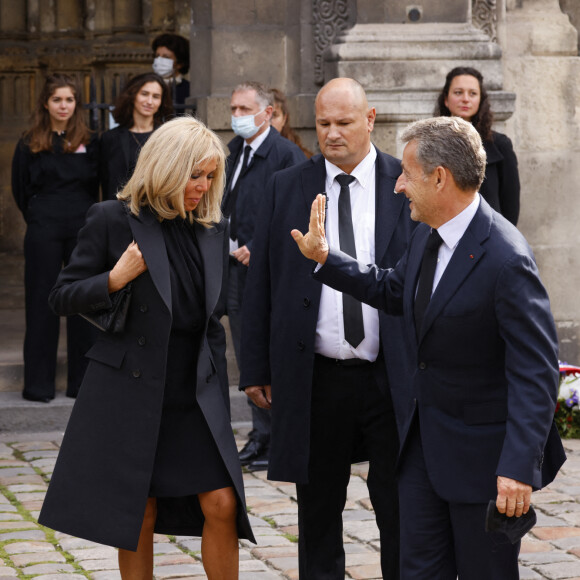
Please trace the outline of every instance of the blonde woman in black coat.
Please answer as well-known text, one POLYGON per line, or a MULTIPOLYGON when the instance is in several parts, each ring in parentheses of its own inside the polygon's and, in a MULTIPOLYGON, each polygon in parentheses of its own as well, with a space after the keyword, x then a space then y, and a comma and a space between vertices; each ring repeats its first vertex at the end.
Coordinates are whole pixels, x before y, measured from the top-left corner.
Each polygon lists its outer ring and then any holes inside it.
POLYGON ((132 295, 124 330, 116 334, 103 332, 87 356, 91 360, 65 435, 39 521, 57 530, 120 548, 119 565, 123 580, 151 578, 153 567, 153 533, 202 536, 203 565, 210 580, 238 578, 238 537, 253 539, 245 508, 241 471, 229 416, 224 331, 219 322, 227 244, 220 209, 224 180, 225 151, 218 137, 194 118, 180 117, 160 127, 143 146, 134 174, 116 200, 95 205, 90 211, 68 268, 64 269, 50 297, 51 307, 60 314, 90 313, 111 307, 111 295, 132 281, 132 295))
POLYGON ((505 135, 492 130, 493 117, 488 95, 483 84, 483 77, 478 70, 470 67, 456 67, 448 73, 445 84, 438 98, 434 115, 439 116, 458 116, 471 123, 477 130, 481 137, 487 156, 485 177, 479 192, 490 205, 512 223, 517 226, 520 208, 520 185, 517 158, 514 152, 511 140, 505 135))

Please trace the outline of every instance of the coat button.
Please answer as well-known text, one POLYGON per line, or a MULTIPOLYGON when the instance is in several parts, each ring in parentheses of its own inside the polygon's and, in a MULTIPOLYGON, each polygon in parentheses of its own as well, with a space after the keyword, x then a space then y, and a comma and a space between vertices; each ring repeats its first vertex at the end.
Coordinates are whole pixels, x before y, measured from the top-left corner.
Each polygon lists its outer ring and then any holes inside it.
POLYGON ((146 338, 144 336, 140 336, 137 341, 140 346, 144 346, 146 343, 146 338))
POLYGON ((311 302, 309 298, 304 298, 303 303, 304 307, 307 308, 310 306, 311 302))
POLYGON ((141 376, 141 371, 137 369, 132 371, 132 376, 135 378, 140 378, 141 376))
POLYGON ((206 376, 206 383, 210 383, 213 375, 211 374, 210 374, 206 376))
POLYGON ((427 367, 426 363, 422 362, 420 362, 418 366, 420 370, 425 370, 427 367))
POLYGON ((139 307, 140 312, 144 313, 148 311, 148 306, 145 304, 141 304, 139 307))
POLYGON ((299 351, 303 351, 305 349, 305 345, 303 341, 299 340, 297 343, 297 347, 299 351))

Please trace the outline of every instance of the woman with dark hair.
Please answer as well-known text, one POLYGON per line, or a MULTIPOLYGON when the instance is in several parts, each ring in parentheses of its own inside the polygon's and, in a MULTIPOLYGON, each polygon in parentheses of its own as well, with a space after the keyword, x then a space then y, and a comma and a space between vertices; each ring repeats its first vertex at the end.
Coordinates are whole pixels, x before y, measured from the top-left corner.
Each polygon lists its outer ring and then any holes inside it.
POLYGON ((190 83, 183 77, 189 70, 189 52, 190 48, 189 41, 185 38, 175 34, 165 33, 156 37, 152 43, 152 48, 154 55, 153 70, 162 77, 171 89, 173 97, 173 103, 183 105, 190 92, 190 83))
POLYGON ((271 89, 274 99, 274 103, 271 124, 281 135, 294 143, 300 148, 307 158, 311 158, 313 154, 310 150, 303 145, 299 136, 290 126, 290 116, 288 108, 287 101, 285 94, 276 88, 271 89))
POLYGON ((497 211, 512 223, 517 226, 520 206, 520 186, 517 160, 511 141, 507 136, 492 130, 493 116, 490 107, 489 97, 483 85, 483 77, 479 71, 470 67, 456 67, 448 73, 445 84, 438 98, 434 115, 439 116, 457 116, 472 123, 481 136, 487 155, 486 173, 480 192, 484 199, 497 211))
POLYGON ((117 99, 112 114, 119 126, 101 135, 101 165, 100 170, 103 199, 115 199, 116 195, 130 178, 134 170, 140 150, 155 129, 168 119, 173 112, 169 91, 162 79, 156 73, 147 73, 131 78, 117 99))
POLYGON ((133 175, 117 199, 96 204, 89 212, 70 263, 62 272, 49 298, 51 306, 61 314, 81 313, 86 315, 111 308, 119 292, 131 284, 131 295, 123 324, 114 331, 102 331, 87 355, 90 361, 78 399, 71 415, 38 522, 57 530, 118 548, 119 566, 122 580, 141 580, 153 578, 153 533, 201 536, 202 562, 209 580, 238 579, 239 537, 254 540, 246 511, 241 470, 230 420, 224 330, 220 323, 229 245, 220 205, 224 187, 225 148, 218 136, 193 117, 179 117, 161 126, 144 146, 133 175))
MULTIPOLYGON (((27 227, 24 241, 26 328, 24 344, 24 399, 46 403, 54 398, 58 340, 60 327, 59 318, 48 308, 48 296, 63 265, 68 263, 88 209, 98 198, 98 140, 88 129, 82 107, 81 95, 76 80, 67 75, 57 73, 47 77, 34 111, 32 125, 17 144, 12 163, 12 189, 15 200, 26 222, 27 227)), ((91 347, 94 337, 92 327, 78 316, 67 318, 67 347, 68 361, 67 396, 76 397, 86 366, 85 352, 91 347)))

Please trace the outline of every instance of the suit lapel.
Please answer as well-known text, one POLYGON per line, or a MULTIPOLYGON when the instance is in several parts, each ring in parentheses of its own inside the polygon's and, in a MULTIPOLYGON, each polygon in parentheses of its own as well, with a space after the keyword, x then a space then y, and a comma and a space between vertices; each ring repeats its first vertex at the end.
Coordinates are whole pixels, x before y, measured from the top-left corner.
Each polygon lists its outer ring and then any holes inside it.
POLYGON ((167 307, 169 312, 172 312, 171 288, 169 268, 169 262, 167 256, 165 243, 160 224, 150 210, 143 208, 138 217, 130 213, 129 220, 134 239, 138 245, 145 261, 154 284, 167 307))
POLYGON ((325 192, 325 188, 326 174, 324 158, 321 154, 312 159, 312 163, 306 166, 302 171, 302 191, 308 215, 310 215, 311 206, 317 194, 325 192))
POLYGON ((489 207, 482 197, 478 210, 463 236, 460 240, 437 286, 425 313, 420 339, 429 329, 446 304, 450 301, 485 253, 482 243, 489 235, 492 216, 489 207))
POLYGON ((213 227, 209 229, 195 223, 195 229, 201 255, 203 260, 204 268, 205 301, 206 307, 206 319, 213 312, 220 294, 222 285, 223 268, 224 230, 213 227))
POLYGON ((409 254, 407 262, 407 269, 405 273, 404 298, 403 302, 404 306, 404 315, 408 326, 413 329, 412 336, 416 339, 414 316, 414 306, 417 283, 423 255, 426 243, 430 233, 430 228, 424 224, 419 224, 415 231, 409 250, 409 254))
POLYGON ((385 254, 398 222, 401 212, 405 206, 406 199, 404 195, 396 195, 394 192, 397 177, 390 174, 382 153, 377 150, 375 191, 376 199, 375 222, 375 263, 380 265, 385 254))

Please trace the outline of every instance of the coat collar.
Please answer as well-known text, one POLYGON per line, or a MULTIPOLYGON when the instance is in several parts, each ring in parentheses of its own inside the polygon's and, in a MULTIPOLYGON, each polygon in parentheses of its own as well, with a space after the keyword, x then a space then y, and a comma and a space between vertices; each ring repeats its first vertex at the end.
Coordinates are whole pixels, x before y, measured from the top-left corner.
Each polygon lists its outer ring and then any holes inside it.
POLYGON ((394 193, 396 181, 400 174, 400 162, 382 153, 377 149, 376 170, 376 182, 375 186, 376 192, 375 227, 375 263, 380 265, 399 221, 401 213, 407 209, 407 201, 404 195, 394 193))
MULTIPOLYGON (((429 329, 436 318, 451 299, 485 253, 484 243, 489 238, 493 216, 492 210, 487 202, 481 197, 479 208, 463 236, 460 240, 434 292, 426 311, 422 331, 418 338, 419 342, 429 329)), ((431 228, 425 226, 420 233, 420 238, 415 245, 415 250, 410 258, 408 277, 414 282, 408 285, 407 298, 413 305, 416 285, 424 249, 431 228)))
MULTIPOLYGON (((159 222, 151 210, 143 208, 138 216, 130 215, 129 221, 133 236, 139 247, 147 264, 152 280, 168 310, 172 313, 171 287, 169 265, 163 233, 159 222)), ((223 273, 223 261, 224 229, 221 225, 217 227, 206 228, 196 223, 195 228, 200 251, 204 265, 204 277, 206 300, 206 318, 213 312, 221 291, 221 284, 223 273)))

